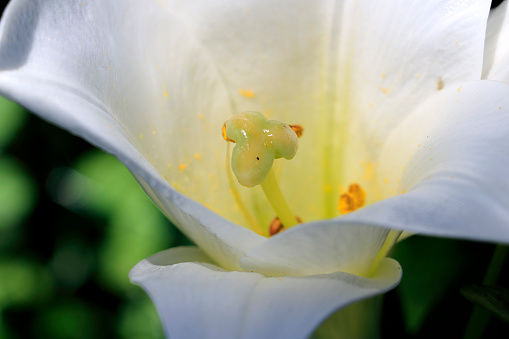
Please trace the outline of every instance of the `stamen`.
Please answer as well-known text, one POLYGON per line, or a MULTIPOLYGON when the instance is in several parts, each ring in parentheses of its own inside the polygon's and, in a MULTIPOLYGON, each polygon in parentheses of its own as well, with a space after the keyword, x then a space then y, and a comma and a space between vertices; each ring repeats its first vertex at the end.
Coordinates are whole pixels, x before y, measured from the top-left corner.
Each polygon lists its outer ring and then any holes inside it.
POLYGON ((338 209, 342 214, 346 214, 355 211, 355 210, 364 206, 366 194, 359 184, 355 183, 348 186, 348 191, 340 196, 338 203, 338 209))
POLYGON ((265 179, 261 184, 263 190, 269 202, 282 222, 284 226, 288 228, 297 225, 298 223, 295 217, 285 199, 280 189, 276 178, 272 169, 271 169, 265 179))

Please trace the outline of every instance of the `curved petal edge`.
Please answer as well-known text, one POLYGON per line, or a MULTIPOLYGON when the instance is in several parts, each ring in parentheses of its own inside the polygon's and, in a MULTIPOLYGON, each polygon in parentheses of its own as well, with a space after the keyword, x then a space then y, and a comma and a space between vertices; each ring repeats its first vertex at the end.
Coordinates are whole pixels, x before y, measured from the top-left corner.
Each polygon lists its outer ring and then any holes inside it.
POLYGON ((401 267, 396 261, 387 258, 381 261, 373 277, 365 278, 342 272, 298 277, 266 277, 258 273, 233 271, 227 271, 209 262, 200 250, 195 248, 177 248, 164 251, 140 262, 130 272, 131 281, 142 286, 152 298, 158 310, 168 336, 172 338, 240 338, 244 339, 265 338, 307 338, 319 324, 335 311, 355 302, 384 292, 397 285, 401 277, 401 267))

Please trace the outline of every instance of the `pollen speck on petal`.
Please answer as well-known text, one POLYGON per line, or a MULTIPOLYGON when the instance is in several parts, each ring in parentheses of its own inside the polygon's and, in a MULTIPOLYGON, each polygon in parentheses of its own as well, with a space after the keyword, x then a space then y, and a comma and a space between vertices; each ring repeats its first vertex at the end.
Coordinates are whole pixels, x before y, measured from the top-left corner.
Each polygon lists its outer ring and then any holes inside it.
POLYGON ((238 92, 241 95, 247 98, 253 98, 254 96, 254 95, 253 91, 243 89, 239 89, 238 92))

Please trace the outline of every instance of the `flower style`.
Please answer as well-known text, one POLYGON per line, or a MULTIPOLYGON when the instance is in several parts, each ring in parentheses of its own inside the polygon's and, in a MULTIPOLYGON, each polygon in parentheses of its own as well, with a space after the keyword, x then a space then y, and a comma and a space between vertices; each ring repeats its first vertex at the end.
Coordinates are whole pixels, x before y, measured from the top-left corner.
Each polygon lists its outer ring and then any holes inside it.
MULTIPOLYGON (((509 243, 509 177, 505 174, 509 164, 509 85, 509 44, 502 38, 509 33, 507 1, 489 15, 490 1, 460 1, 290 0, 214 1, 130 0, 13 0, 4 13, 0 29, 0 93, 23 104, 33 112, 117 156, 127 166, 156 204, 199 248, 173 248, 141 261, 130 273, 132 281, 143 286, 152 297, 162 317, 168 335, 177 338, 306 338, 331 313, 352 303, 385 292, 399 282, 401 271, 397 261, 383 257, 394 240, 389 230, 509 243), (302 125, 305 131, 294 160, 278 162, 275 169, 285 196, 304 223, 269 238, 252 231, 231 190, 221 125, 233 115, 245 111, 258 111, 273 119, 302 125), (353 184, 365 192, 365 206, 342 216, 337 208, 338 200, 353 184)), ((268 227, 275 214, 259 190, 234 187, 258 226, 268 227)))

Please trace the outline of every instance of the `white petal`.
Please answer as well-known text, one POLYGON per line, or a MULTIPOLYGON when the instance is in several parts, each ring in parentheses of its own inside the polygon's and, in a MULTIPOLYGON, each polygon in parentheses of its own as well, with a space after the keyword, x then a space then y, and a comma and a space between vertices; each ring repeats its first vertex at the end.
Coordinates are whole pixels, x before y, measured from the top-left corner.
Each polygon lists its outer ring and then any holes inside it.
POLYGON ((244 247, 248 249, 263 238, 220 217, 174 190, 168 183, 193 182, 209 193, 199 200, 205 205, 209 201, 218 202, 217 196, 222 196, 222 207, 236 206, 229 192, 224 169, 223 152, 224 142, 219 133, 222 121, 231 116, 229 104, 217 72, 198 43, 189 37, 182 25, 156 3, 131 0, 120 7, 117 1, 30 1, 20 0, 11 2, 2 19, 0 54, 0 91, 52 122, 65 128, 118 157, 137 177, 151 194, 167 214, 171 211, 173 221, 199 245, 225 267, 238 269, 238 260, 244 247), (187 165, 194 170, 192 177, 178 166, 190 159, 194 160, 187 165), (201 162, 195 158, 194 153, 202 154, 201 162), (200 115, 204 116, 200 126, 196 126, 200 115), (213 176, 222 174, 225 178, 215 180, 213 176), (210 126, 210 120, 219 121, 216 126, 210 126), (202 133, 208 139, 201 142, 202 133), (170 162, 174 162, 170 174, 170 162))
POLYGON ((241 259, 242 270, 258 272, 266 275, 275 276, 287 275, 296 276, 329 273, 340 271, 358 275, 365 276, 369 273, 374 260, 385 240, 388 233, 387 229, 352 223, 343 223, 340 219, 308 223, 294 227, 272 237, 258 246, 251 249, 241 259))
POLYGON ((177 248, 165 251, 142 261, 131 270, 130 277, 133 282, 139 284, 147 291, 154 301, 163 321, 168 337, 173 338, 237 338, 242 339, 253 338, 306 338, 332 312, 353 302, 384 292, 397 284, 401 275, 401 269, 398 263, 390 259, 384 259, 374 277, 370 279, 340 272, 328 274, 300 277, 267 278, 258 273, 238 272, 228 272, 210 263, 198 249, 177 248))
POLYGON ((490 81, 469 82, 457 88, 445 89, 426 102, 402 123, 386 143, 380 162, 380 175, 388 178, 385 190, 387 195, 395 195, 344 217, 345 221, 351 220, 424 234, 509 243, 509 178, 508 174, 509 162, 509 85, 490 81))
POLYGON ((509 81, 509 11, 508 2, 506 0, 490 13, 486 33, 486 38, 484 56, 483 74, 482 77, 484 79, 504 81, 509 81))

